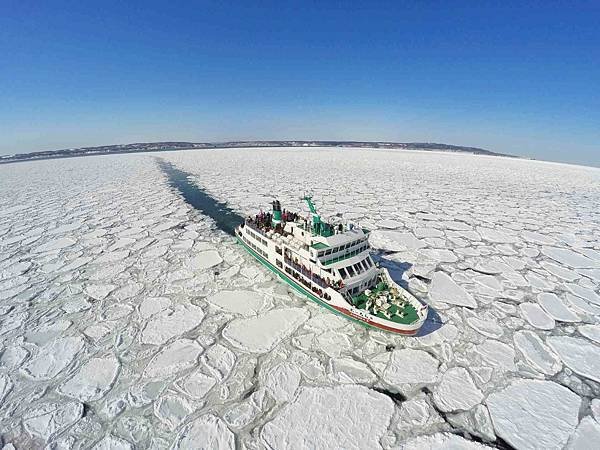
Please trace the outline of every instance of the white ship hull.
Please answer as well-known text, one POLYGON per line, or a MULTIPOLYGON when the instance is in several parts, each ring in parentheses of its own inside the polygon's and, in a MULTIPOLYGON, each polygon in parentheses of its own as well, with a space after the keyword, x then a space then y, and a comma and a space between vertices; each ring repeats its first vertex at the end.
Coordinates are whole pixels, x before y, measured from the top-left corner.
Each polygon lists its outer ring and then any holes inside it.
POLYGON ((239 226, 236 230, 236 236, 238 240, 257 260, 275 273, 295 289, 317 303, 347 318, 368 326, 399 334, 410 335, 415 335, 426 319, 428 311, 427 305, 423 305, 410 293, 394 282, 385 268, 374 268, 379 276, 384 277, 387 284, 400 292, 403 299, 413 307, 416 312, 416 319, 410 323, 401 323, 374 315, 363 309, 353 306, 338 289, 319 283, 309 276, 294 270, 293 263, 284 256, 288 246, 285 241, 275 236, 271 236, 256 228, 252 228, 246 224, 239 226))

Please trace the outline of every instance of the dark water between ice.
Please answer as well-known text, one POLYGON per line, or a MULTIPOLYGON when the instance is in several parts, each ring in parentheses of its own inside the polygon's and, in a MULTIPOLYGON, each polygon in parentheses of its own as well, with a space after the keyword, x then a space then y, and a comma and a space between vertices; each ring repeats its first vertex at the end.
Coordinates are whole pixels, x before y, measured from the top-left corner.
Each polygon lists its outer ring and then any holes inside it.
MULTIPOLYGON (((219 229, 235 237, 235 228, 244 221, 244 218, 226 206, 226 204, 215 199, 191 182, 189 178, 191 175, 180 170, 170 163, 158 158, 156 158, 158 164, 162 171, 167 175, 170 185, 179 191, 186 202, 196 209, 213 219, 219 229)), ((407 284, 402 278, 402 273, 410 267, 410 264, 399 264, 394 261, 387 260, 381 255, 373 255, 374 259, 389 270, 392 277, 396 282, 406 288, 408 288, 407 284)), ((428 318, 417 334, 417 336, 424 336, 440 328, 443 324, 439 316, 435 310, 429 307, 428 318)))
POLYGON ((226 206, 226 204, 218 201, 206 193, 187 178, 191 175, 178 169, 172 164, 157 157, 157 162, 162 171, 168 176, 169 184, 180 192, 185 201, 193 207, 214 220, 219 229, 233 236, 235 235, 235 228, 244 221, 244 218, 226 206))

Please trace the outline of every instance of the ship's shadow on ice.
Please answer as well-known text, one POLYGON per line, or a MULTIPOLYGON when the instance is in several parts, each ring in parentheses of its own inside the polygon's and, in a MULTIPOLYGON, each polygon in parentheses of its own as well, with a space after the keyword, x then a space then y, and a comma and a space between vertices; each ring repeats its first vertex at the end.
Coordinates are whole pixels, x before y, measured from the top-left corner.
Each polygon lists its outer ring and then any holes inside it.
POLYGON ((180 170, 172 164, 160 158, 155 158, 159 167, 167 177, 169 183, 173 188, 177 189, 185 201, 194 208, 200 211, 205 215, 213 219, 217 228, 232 236, 235 236, 235 228, 244 221, 244 218, 231 209, 225 203, 220 202, 209 195, 196 185, 192 180, 192 175, 180 170))
MULTIPOLYGON (((373 260, 381 266, 387 269, 392 279, 402 287, 417 297, 419 301, 424 302, 418 297, 409 289, 408 282, 402 277, 412 266, 412 264, 408 262, 398 262, 386 258, 386 253, 382 252, 376 252, 371 254, 373 260)), ((418 337, 422 337, 432 333, 439 329, 444 325, 438 313, 429 305, 427 318, 415 336, 418 337)))

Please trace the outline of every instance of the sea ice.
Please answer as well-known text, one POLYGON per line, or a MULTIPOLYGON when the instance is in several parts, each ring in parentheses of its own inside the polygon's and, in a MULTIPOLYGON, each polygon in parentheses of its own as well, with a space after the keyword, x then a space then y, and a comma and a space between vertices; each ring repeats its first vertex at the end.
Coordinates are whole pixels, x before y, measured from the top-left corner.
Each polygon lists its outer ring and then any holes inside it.
POLYGON ((77 242, 70 238, 60 238, 45 243, 37 247, 34 251, 36 253, 51 252, 49 251, 61 250, 68 247, 73 245, 77 242))
POLYGON ((118 360, 114 357, 108 357, 106 358, 93 358, 81 366, 81 367, 75 375, 60 386, 57 390, 62 394, 74 398, 83 402, 97 400, 103 397, 112 385, 116 378, 120 367, 118 360))
POLYGON ((458 411, 462 411, 470 409, 481 402, 483 399, 483 394, 476 386, 467 370, 461 367, 456 367, 448 370, 442 375, 440 382, 435 388, 433 392, 433 399, 438 409, 445 412, 458 411))
POLYGON ((568 443, 565 449, 572 450, 594 450, 600 441, 600 424, 590 417, 584 417, 579 424, 568 443))
POLYGON ((596 342, 596 343, 600 344, 600 325, 582 325, 578 327, 579 333, 591 340, 596 342))
POLYGON ((0 374, 0 407, 1 407, 4 400, 7 395, 9 394, 13 387, 13 384, 11 380, 8 375, 4 374, 0 374))
POLYGON ((470 317, 466 319, 467 324, 484 336, 492 338, 499 338, 504 334, 503 328, 494 321, 490 320, 481 319, 477 317, 470 317))
POLYGON ((477 227, 477 232, 481 235, 482 239, 494 243, 513 243, 517 242, 517 238, 497 229, 493 229, 484 227, 477 227))
POLYGON ((86 294, 96 300, 102 300, 108 296, 117 286, 110 284, 94 284, 92 285, 88 285, 85 290, 86 294))
POLYGON ((572 268, 592 268, 597 267, 598 263, 590 259, 585 256, 568 249, 555 247, 543 246, 542 249, 543 254, 560 263, 572 268))
POLYGON ((19 367, 25 360, 29 356, 29 352, 24 348, 20 346, 11 346, 4 349, 1 354, 0 359, 0 367, 8 370, 12 370, 19 367))
POLYGON ((133 450, 133 445, 127 441, 110 434, 108 434, 92 447, 92 450, 133 450))
POLYGON ((157 313, 161 312, 167 308, 171 305, 171 299, 164 297, 147 297, 140 303, 139 308, 139 313, 142 318, 146 319, 157 313))
POLYGON ((405 349, 393 351, 385 369, 382 378, 391 385, 407 384, 420 384, 435 383, 438 378, 438 370, 439 362, 427 352, 421 350, 405 349))
POLYGON ((197 400, 202 399, 213 387, 217 381, 216 379, 197 370, 187 377, 181 385, 181 389, 189 396, 197 400))
POLYGON ((506 371, 514 371, 516 368, 514 362, 515 353, 512 347, 508 346, 508 345, 496 340, 489 339, 481 344, 476 346, 476 352, 493 368, 503 372, 506 371))
POLYGON ((309 314, 305 309, 299 308, 288 308, 284 309, 277 309, 269 311, 262 315, 253 317, 236 319, 229 323, 223 331, 223 337, 235 347, 241 350, 257 353, 264 353, 269 351, 282 340, 286 338, 298 328, 302 323, 308 319, 309 314))
POLYGON ((468 307, 475 308, 477 304, 473 297, 461 287, 456 284, 446 273, 440 272, 435 272, 433 276, 429 289, 429 297, 434 303, 439 302, 468 307))
POLYGON ((412 437, 394 448, 400 450, 474 450, 491 449, 494 447, 485 446, 485 445, 470 441, 458 435, 449 433, 434 433, 436 434, 412 437))
POLYGON ((545 261, 542 261, 540 265, 548 272, 553 275, 563 280, 570 281, 574 281, 580 278, 580 275, 576 272, 572 270, 566 268, 560 265, 545 261))
POLYGON ((519 307, 523 316, 533 327, 544 330, 552 330, 555 326, 555 320, 544 311, 538 304, 534 303, 527 303, 521 303, 519 307))
POLYGON ((371 371, 367 365, 359 361, 349 358, 332 358, 330 361, 330 369, 332 377, 335 381, 342 383, 370 384, 375 382, 377 379, 376 375, 371 371))
POLYGON ((214 295, 207 298, 208 302, 228 312, 240 314, 245 316, 257 314, 263 307, 265 303, 264 296, 256 292, 240 290, 232 291, 225 290, 219 292, 214 295))
POLYGON ((384 219, 377 222, 376 226, 380 228, 392 229, 396 229, 401 227, 405 224, 397 220, 391 219, 384 219))
POLYGON ((57 375, 71 363, 75 357, 84 348, 84 340, 80 337, 68 337, 56 339, 41 347, 36 355, 28 362, 23 367, 24 373, 37 380, 51 379, 57 375))
POLYGON ((202 348, 197 342, 187 339, 180 339, 163 348, 147 365, 144 371, 144 376, 148 378, 153 378, 168 377, 195 365, 198 357, 202 352, 202 348))
POLYGON ((556 355, 546 346, 538 335, 531 331, 523 330, 515 333, 513 337, 516 349, 524 356, 528 363, 538 370, 547 375, 553 375, 560 371, 562 366, 556 355))
POLYGON ((114 291, 112 295, 118 300, 121 301, 134 297, 140 293, 141 293, 144 288, 142 283, 130 283, 114 291))
POLYGON ((388 427, 394 410, 393 402, 386 396, 361 386, 347 385, 332 388, 326 387, 303 388, 291 404, 286 406, 270 421, 263 426, 260 436, 265 445, 270 448, 287 448, 294 449, 317 448, 379 448, 379 441, 388 427), (321 429, 326 424, 328 432, 314 432, 321 429), (340 417, 344 420, 331 420, 335 417, 340 417))
POLYGON ((212 414, 206 414, 185 425, 178 434, 170 449, 173 450, 178 450, 198 448, 216 450, 227 450, 235 448, 235 440, 234 435, 220 418, 212 414))
POLYGON ((509 387, 501 391, 490 394, 486 401, 496 433, 511 445, 518 449, 561 448, 565 445, 578 423, 578 413, 581 402, 580 398, 568 389, 558 384, 548 381, 519 380, 513 382, 509 387))
POLYGON ((200 252, 194 257, 189 261, 189 268, 193 270, 203 270, 220 264, 223 260, 222 258, 216 250, 209 250, 200 252))
POLYGON ((213 370, 213 373, 218 379, 223 380, 227 378, 231 372, 236 362, 236 358, 234 353, 226 347, 220 344, 216 344, 208 349, 203 355, 202 359, 205 364, 213 370))
POLYGON ((369 237, 369 241, 373 248, 375 248, 393 252, 419 249, 427 246, 424 242, 418 239, 411 233, 387 230, 374 230, 369 237))
POLYGON ((172 311, 167 309, 153 317, 147 324, 142 331, 140 339, 142 343, 158 345, 163 344, 173 337, 178 336, 198 326, 204 317, 204 312, 201 308, 192 304, 182 305, 175 305, 172 311))
POLYGON ((597 386, 600 310, 600 222, 596 212, 600 199, 600 172, 596 169, 515 159, 430 152, 324 148, 254 149, 183 151, 50 160, 0 165, 0 383, 2 439, 20 448, 36 446, 98 448, 238 447, 252 449, 282 442, 297 432, 319 444, 379 447, 480 447, 497 437, 485 402, 439 414, 435 407, 449 409, 499 390, 525 379, 551 379, 563 385, 546 403, 530 401, 541 396, 517 392, 510 401, 526 405, 513 433, 499 434, 499 445, 577 446, 593 439, 591 420, 600 420, 597 386), (416 338, 362 328, 301 298, 248 257, 232 237, 219 230, 214 221, 187 203, 156 163, 157 157, 190 174, 188 180, 244 217, 269 206, 274 191, 287 208, 309 214, 298 196, 306 185, 318 186, 314 197, 323 219, 345 217, 372 231, 370 241, 384 251, 376 257, 400 281, 432 304, 429 320, 416 338), (581 396, 580 423, 562 411, 565 396, 581 396), (454 384, 466 383, 473 392, 445 389, 448 379, 463 366, 469 373, 454 384), (292 167, 305 176, 301 187, 281 175, 292 167), (306 396, 327 402, 307 405, 306 396), (315 417, 305 424, 306 411, 315 411, 315 417), (581 322, 559 321, 575 315, 581 322))
POLYGON ((315 348, 319 348, 324 353, 330 357, 338 357, 343 354, 348 353, 354 348, 352 342, 348 336, 339 332, 333 331, 328 331, 317 336, 315 348))
POLYGON ((556 242, 552 238, 540 233, 529 231, 521 231, 521 235, 525 240, 526 242, 530 242, 535 244, 548 245, 554 244, 556 242))
POLYGON ((569 309, 559 297, 552 293, 543 293, 538 295, 538 302, 547 313, 557 321, 568 322, 578 322, 582 320, 579 317, 569 309))
POLYGON ((183 398, 173 395, 165 395, 159 399, 159 401, 154 403, 154 412, 157 417, 168 426, 169 429, 173 430, 177 428, 193 410, 192 406, 183 398))
POLYGON ((31 407, 23 418, 23 425, 25 429, 30 435, 42 438, 47 441, 52 439, 79 420, 82 416, 84 411, 83 404, 72 401, 61 403, 46 403, 39 406, 31 407))
POLYGON ((575 373, 600 383, 600 347, 584 339, 577 338, 566 336, 552 336, 547 339, 548 345, 556 352, 565 365, 572 369, 575 373))
POLYGON ((260 372, 261 383, 275 400, 280 404, 291 400, 300 383, 301 377, 300 373, 297 367, 288 363, 281 363, 266 371, 266 373, 260 372))
POLYGON ((600 305, 600 296, 590 289, 585 288, 576 284, 570 283, 565 285, 573 294, 586 300, 596 305, 600 305))

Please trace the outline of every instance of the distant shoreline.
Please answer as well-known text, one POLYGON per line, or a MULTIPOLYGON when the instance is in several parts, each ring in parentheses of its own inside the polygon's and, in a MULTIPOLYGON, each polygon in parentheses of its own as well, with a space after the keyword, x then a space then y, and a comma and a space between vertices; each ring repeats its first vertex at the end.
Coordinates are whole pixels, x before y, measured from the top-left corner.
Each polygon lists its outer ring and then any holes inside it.
POLYGON ((461 153, 519 158, 513 155, 494 152, 480 148, 434 143, 407 143, 372 141, 285 141, 237 141, 214 143, 166 142, 139 143, 77 148, 26 153, 4 156, 0 156, 0 164, 39 160, 117 154, 205 149, 250 148, 323 147, 369 148, 430 151, 440 151, 452 153, 461 153))

